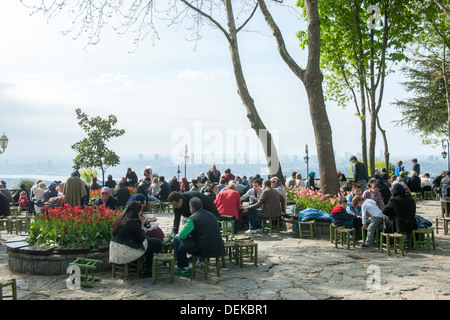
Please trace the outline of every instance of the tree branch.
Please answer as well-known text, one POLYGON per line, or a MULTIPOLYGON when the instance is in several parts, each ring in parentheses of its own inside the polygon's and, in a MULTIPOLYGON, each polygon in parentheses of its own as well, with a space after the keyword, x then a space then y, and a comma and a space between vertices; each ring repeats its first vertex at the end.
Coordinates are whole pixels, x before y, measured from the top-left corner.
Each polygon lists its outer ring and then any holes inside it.
POLYGON ((257 2, 252 12, 246 21, 238 28, 236 32, 239 32, 250 20, 253 16, 256 11, 257 7, 258 9, 258 4, 257 2))
POLYGON ((450 10, 445 7, 442 3, 442 2, 438 0, 434 0, 434 1, 443 12, 449 17, 450 17, 450 10))
POLYGON ((294 60, 289 54, 286 47, 283 37, 279 28, 275 22, 266 5, 264 0, 257 0, 261 11, 275 38, 277 42, 277 47, 280 54, 282 58, 288 66, 294 73, 296 75, 303 81, 305 72, 294 60))
POLYGON ((185 0, 179 0, 183 3, 190 8, 209 20, 210 21, 224 34, 228 41, 229 42, 231 42, 231 40, 230 36, 227 31, 223 28, 221 24, 218 22, 212 17, 204 12, 200 9, 194 6, 189 2, 185 0))

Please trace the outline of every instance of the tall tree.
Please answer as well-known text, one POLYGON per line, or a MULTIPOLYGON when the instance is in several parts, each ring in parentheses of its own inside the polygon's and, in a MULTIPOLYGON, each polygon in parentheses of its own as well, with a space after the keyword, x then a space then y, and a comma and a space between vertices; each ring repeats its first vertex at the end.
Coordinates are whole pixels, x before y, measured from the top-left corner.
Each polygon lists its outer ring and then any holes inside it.
MULTIPOLYGON (((449 127, 448 124, 448 108, 446 96, 447 92, 445 82, 447 81, 447 88, 450 84, 449 81, 445 79, 442 66, 445 60, 443 54, 440 56, 430 56, 414 57, 409 64, 402 67, 401 71, 409 80, 402 83, 406 91, 412 94, 412 96, 403 100, 399 100, 395 104, 400 110, 402 114, 402 119, 396 122, 398 125, 407 126, 411 133, 419 135, 422 139, 423 143, 429 143, 433 144, 438 142, 437 138, 448 138, 449 127)), ((450 77, 450 61, 446 61, 446 68, 447 77, 450 77)))
POLYGON ((396 123, 409 127, 411 132, 419 134, 424 144, 438 144, 438 138, 450 138, 450 36, 447 32, 450 28, 450 18, 430 1, 418 3, 417 13, 421 18, 421 28, 415 41, 411 45, 410 55, 413 63, 404 66, 402 70, 409 81, 402 83, 406 90, 414 95, 410 98, 395 103, 404 117, 396 123))
MULTIPOLYGON (((74 5, 69 10, 74 20, 73 26, 88 33, 89 43, 97 43, 100 39, 102 29, 107 21, 117 17, 121 22, 115 29, 123 32, 135 27, 138 34, 137 43, 149 34, 155 39, 157 35, 155 20, 170 20, 173 24, 185 22, 186 18, 191 25, 189 29, 194 30, 194 37, 200 38, 199 31, 204 24, 209 25, 219 30, 226 39, 228 43, 238 93, 246 110, 246 115, 262 146, 268 167, 270 176, 276 176, 284 183, 284 178, 277 150, 270 132, 265 125, 258 112, 253 98, 250 93, 243 72, 238 44, 238 34, 252 18, 257 8, 256 2, 236 1, 242 5, 237 11, 241 14, 247 12, 248 16, 239 27, 234 16, 233 0, 211 1, 198 1, 176 0, 163 4, 163 8, 157 9, 155 0, 133 0, 128 2, 107 0, 82 0, 74 1, 74 5), (225 15, 226 27, 221 24, 221 19, 225 15)), ((40 4, 30 6, 36 11, 42 11, 51 17, 61 12, 62 8, 69 6, 70 0, 49 0, 47 6, 47 1, 43 0, 40 4)))
POLYGON ((98 116, 96 117, 90 117, 78 108, 76 111, 79 127, 80 126, 88 136, 80 141, 75 143, 72 148, 77 154, 73 160, 74 168, 78 169, 83 168, 101 168, 103 185, 105 181, 105 173, 107 168, 120 164, 120 158, 111 150, 105 145, 111 138, 122 136, 126 130, 114 128, 118 121, 116 115, 108 115, 108 119, 104 119, 98 116))
POLYGON ((308 97, 309 109, 314 131, 315 138, 317 149, 321 186, 323 193, 336 194, 339 192, 339 187, 332 140, 332 132, 326 109, 322 87, 323 76, 320 69, 321 31, 319 13, 316 0, 307 0, 303 3, 306 14, 308 26, 307 35, 309 43, 307 64, 305 69, 301 68, 295 61, 288 52, 281 32, 273 17, 269 11, 264 0, 257 0, 261 11, 276 40, 279 53, 283 60, 291 70, 303 83, 308 97))
MULTIPOLYGON (((363 162, 368 164, 370 174, 374 176, 375 164, 375 148, 379 113, 383 103, 384 88, 386 77, 390 71, 387 65, 398 63, 407 59, 404 51, 407 45, 412 41, 417 26, 417 17, 414 13, 415 0, 384 0, 378 1, 358 0, 340 1, 328 0, 318 0, 319 14, 321 18, 322 34, 321 66, 325 70, 325 90, 327 97, 336 101, 343 107, 352 101, 356 109, 356 114, 361 122, 361 135, 363 162), (367 116, 369 116, 369 140, 367 145, 366 130, 366 124, 367 116), (368 147, 368 157, 366 153, 368 147)), ((304 32, 299 32, 298 36, 302 46, 309 45, 309 40, 304 32)), ((304 0, 300 0, 298 4, 303 4, 304 0)))

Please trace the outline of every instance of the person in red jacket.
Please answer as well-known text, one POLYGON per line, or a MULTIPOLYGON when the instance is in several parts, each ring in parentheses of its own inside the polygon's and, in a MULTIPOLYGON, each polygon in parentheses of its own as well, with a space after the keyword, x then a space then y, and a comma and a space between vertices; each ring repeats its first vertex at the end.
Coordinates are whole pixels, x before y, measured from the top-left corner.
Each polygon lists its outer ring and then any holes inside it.
POLYGON ((239 228, 238 224, 239 220, 239 209, 241 205, 239 193, 236 191, 236 187, 235 183, 231 182, 225 189, 218 193, 214 202, 221 216, 218 220, 234 220, 234 231, 235 235, 238 232, 239 228))
POLYGON ((231 169, 226 169, 224 175, 221 177, 226 180, 227 185, 230 181, 234 181, 235 177, 236 176, 231 173, 231 169))
POLYGON ((347 209, 347 200, 345 197, 341 197, 338 199, 338 203, 331 211, 331 218, 334 225, 340 227, 344 227, 350 229, 355 228, 355 233, 357 240, 361 239, 361 228, 362 224, 361 219, 357 216, 353 214, 347 212, 346 207, 347 209))

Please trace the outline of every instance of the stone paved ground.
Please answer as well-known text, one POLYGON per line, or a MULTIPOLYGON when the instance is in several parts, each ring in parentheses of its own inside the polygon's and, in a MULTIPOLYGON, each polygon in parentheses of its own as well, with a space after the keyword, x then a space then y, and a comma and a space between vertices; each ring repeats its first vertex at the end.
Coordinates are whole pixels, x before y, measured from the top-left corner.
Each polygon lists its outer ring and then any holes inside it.
MULTIPOLYGON (((143 299, 160 300, 176 299, 197 300, 320 300, 331 299, 364 300, 394 299, 401 300, 450 300, 450 235, 444 236, 442 230, 436 237, 436 250, 428 253, 426 249, 410 250, 403 258, 399 253, 388 257, 386 253, 381 254, 374 249, 366 249, 358 246, 349 250, 341 248, 336 249, 326 236, 315 239, 299 239, 298 235, 287 231, 271 235, 261 234, 253 236, 259 246, 259 266, 245 265, 242 269, 230 263, 222 271, 222 277, 212 276, 205 280, 199 275, 194 278, 175 277, 174 283, 170 284, 168 278, 159 278, 154 286, 149 278, 143 279, 132 277, 128 280, 112 277, 110 271, 96 274, 101 277, 101 281, 96 283, 94 288, 83 288, 79 290, 68 289, 66 283, 69 274, 57 276, 43 276, 13 273, 9 270, 7 257, 3 244, 9 236, 2 230, 0 252, 0 281, 15 277, 18 284, 18 298, 24 300, 57 300, 61 299, 80 300, 90 299, 105 300, 139 300, 143 299), (379 287, 367 287, 368 267, 379 268, 381 281, 379 287)), ((440 215, 440 203, 436 201, 420 201, 418 205, 418 214, 434 223, 436 216, 440 215)), ((172 216, 168 214, 157 214, 158 220, 165 233, 171 228, 172 216)))

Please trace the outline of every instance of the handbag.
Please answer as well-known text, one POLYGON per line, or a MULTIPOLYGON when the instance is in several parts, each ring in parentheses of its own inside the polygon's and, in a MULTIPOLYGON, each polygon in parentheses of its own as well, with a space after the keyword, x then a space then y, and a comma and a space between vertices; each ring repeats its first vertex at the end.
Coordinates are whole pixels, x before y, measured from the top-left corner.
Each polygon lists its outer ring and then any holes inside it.
POLYGON ((186 253, 190 253, 194 252, 195 244, 195 242, 191 235, 188 236, 188 237, 182 240, 181 241, 179 248, 179 250, 186 253))

